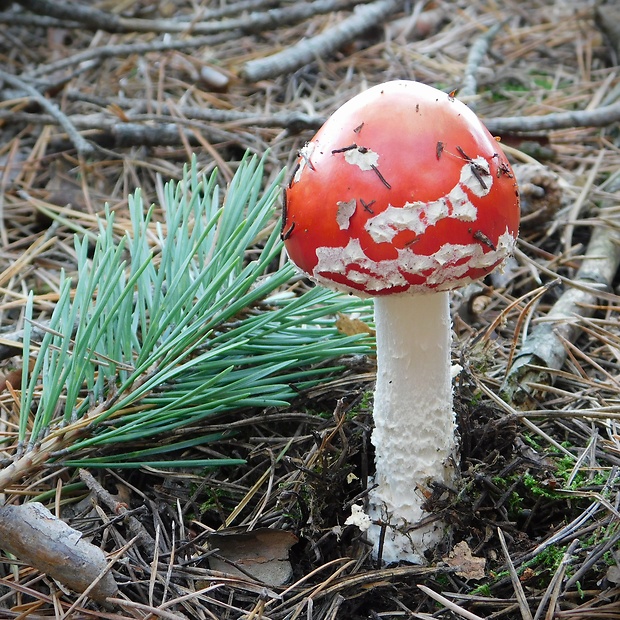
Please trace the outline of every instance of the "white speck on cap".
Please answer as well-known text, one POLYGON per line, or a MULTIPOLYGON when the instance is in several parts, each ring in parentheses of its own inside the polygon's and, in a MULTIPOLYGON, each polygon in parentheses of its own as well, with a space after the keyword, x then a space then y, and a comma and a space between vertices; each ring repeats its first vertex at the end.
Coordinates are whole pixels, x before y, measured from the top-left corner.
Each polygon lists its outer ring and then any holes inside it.
POLYGON ((294 175, 294 179, 292 180, 296 183, 299 182, 302 173, 305 167, 308 163, 317 145, 313 142, 308 142, 299 150, 300 160, 299 165, 294 175))
POLYGON ((472 281, 466 274, 471 270, 489 268, 501 261, 514 247, 515 239, 507 229, 499 238, 495 249, 485 252, 479 243, 463 244, 445 244, 435 253, 428 255, 418 255, 407 249, 399 249, 397 258, 380 261, 371 260, 364 252, 358 239, 351 239, 346 247, 319 247, 316 251, 318 262, 313 271, 313 276, 318 282, 330 287, 349 292, 354 292, 358 295, 365 293, 369 295, 397 287, 407 286, 408 282, 405 275, 424 276, 424 283, 408 286, 408 293, 449 290, 457 285, 462 286, 472 281), (363 291, 334 281, 330 274, 338 274, 346 277, 348 281, 363 286, 363 291))
POLYGON ((346 161, 352 165, 356 165, 363 171, 368 171, 377 167, 379 159, 379 154, 369 149, 367 149, 358 147, 345 151, 344 156, 346 161))
POLYGON ((405 231, 413 232, 416 236, 424 233, 430 226, 434 226, 441 220, 447 218, 470 222, 474 222, 477 217, 477 210, 465 189, 471 191, 475 196, 482 197, 490 192, 492 185, 492 175, 484 176, 484 187, 472 171, 472 166, 477 166, 483 171, 489 171, 489 165, 483 158, 479 157, 463 165, 458 183, 445 195, 435 200, 426 203, 421 201, 406 203, 402 206, 389 205, 385 210, 366 222, 365 227, 376 243, 391 242, 396 234, 405 231))
POLYGON ((356 199, 352 198, 351 200, 347 201, 337 201, 337 207, 336 222, 341 230, 346 230, 349 228, 350 220, 355 212, 356 208, 356 199))

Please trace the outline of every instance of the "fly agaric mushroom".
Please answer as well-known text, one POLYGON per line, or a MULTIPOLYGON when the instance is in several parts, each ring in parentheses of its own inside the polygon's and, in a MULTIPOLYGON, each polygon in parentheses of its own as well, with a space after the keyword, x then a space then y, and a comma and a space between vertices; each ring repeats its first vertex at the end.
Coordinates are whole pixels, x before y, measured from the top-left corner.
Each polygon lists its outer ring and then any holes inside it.
POLYGON ((445 525, 432 517, 424 506, 435 483, 454 487, 458 460, 457 434, 452 403, 451 328, 448 291, 489 274, 510 253, 516 238, 519 220, 519 196, 511 167, 495 140, 468 107, 446 93, 414 81, 391 81, 362 92, 339 108, 302 150, 285 195, 282 235, 289 257, 319 284, 358 295, 374 297, 377 349, 377 378, 374 399, 375 488, 371 491, 369 511, 374 523, 368 533, 376 554, 388 562, 404 560, 423 564, 424 554, 441 540, 445 525))

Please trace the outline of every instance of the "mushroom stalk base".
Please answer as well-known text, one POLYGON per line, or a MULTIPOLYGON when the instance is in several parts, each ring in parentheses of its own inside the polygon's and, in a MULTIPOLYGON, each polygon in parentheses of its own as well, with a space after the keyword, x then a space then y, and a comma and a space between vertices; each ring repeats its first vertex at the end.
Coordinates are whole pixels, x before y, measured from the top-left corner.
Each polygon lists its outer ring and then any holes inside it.
POLYGON ((448 292, 440 292, 418 296, 400 295, 375 298, 375 314, 378 370, 374 402, 374 417, 375 429, 372 436, 376 460, 375 489, 371 491, 369 512, 373 522, 367 536, 373 544, 375 557, 380 556, 386 562, 408 561, 415 563, 425 563, 424 552, 433 548, 442 538, 446 526, 422 508, 432 491, 433 481, 453 488, 455 482, 457 450, 455 418, 452 406, 452 380, 450 350, 451 324, 448 292))

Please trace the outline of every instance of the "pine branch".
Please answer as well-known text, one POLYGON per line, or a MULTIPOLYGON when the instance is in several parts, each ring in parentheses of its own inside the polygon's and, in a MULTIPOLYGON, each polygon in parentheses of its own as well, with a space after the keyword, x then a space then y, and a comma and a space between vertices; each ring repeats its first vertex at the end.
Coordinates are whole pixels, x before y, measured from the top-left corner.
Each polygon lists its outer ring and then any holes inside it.
POLYGON ((239 459, 166 460, 164 455, 224 438, 223 433, 166 443, 172 431, 228 411, 252 407, 283 406, 331 369, 324 363, 346 354, 369 352, 367 341, 338 334, 333 317, 337 312, 366 307, 362 302, 317 288, 299 296, 280 292, 294 272, 290 264, 274 272, 269 269, 283 251, 278 228, 271 225, 281 176, 263 192, 262 161, 246 158, 240 165, 221 202, 214 174, 208 179, 199 178, 194 163, 179 184, 168 183, 162 200, 165 222, 153 222, 154 207, 145 210, 139 190, 129 201, 132 227, 120 240, 115 233, 114 214, 108 211, 102 221, 92 257, 87 236, 76 236, 77 279, 61 278, 59 299, 39 345, 34 345, 33 294, 29 295, 23 339, 24 358, 35 357, 34 368, 23 372, 21 412, 11 461, 0 473, 0 489, 5 489, 46 465, 105 467, 133 467, 155 463, 161 466, 211 466, 239 464, 239 459))

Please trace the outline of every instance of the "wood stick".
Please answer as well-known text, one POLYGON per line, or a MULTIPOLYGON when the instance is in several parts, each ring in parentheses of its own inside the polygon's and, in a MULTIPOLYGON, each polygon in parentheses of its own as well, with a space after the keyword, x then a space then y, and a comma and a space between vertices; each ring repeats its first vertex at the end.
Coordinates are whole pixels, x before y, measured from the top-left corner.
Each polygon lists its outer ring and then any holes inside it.
POLYGON ((554 113, 546 115, 534 116, 499 117, 481 119, 491 133, 496 134, 515 132, 519 133, 573 128, 578 127, 601 127, 620 121, 620 101, 612 104, 591 110, 579 110, 554 113))
POLYGON ((254 82, 275 77, 282 74, 291 72, 313 61, 318 57, 324 57, 345 44, 353 40, 365 31, 379 24, 390 14, 396 11, 403 4, 398 0, 379 0, 370 4, 359 7, 353 14, 337 25, 312 38, 302 40, 295 45, 278 53, 259 59, 247 62, 242 71, 242 75, 247 81, 254 82))
MULTIPOLYGON (((458 92, 458 97, 473 97, 477 92, 477 75, 482 61, 486 55, 493 40, 504 24, 500 22, 495 24, 490 28, 474 42, 469 52, 461 87, 458 92)), ((472 101, 467 104, 471 109, 475 109, 475 102, 472 101)))
POLYGON ((573 342, 579 332, 579 318, 592 316, 598 298, 592 287, 600 286, 603 293, 610 289, 615 275, 620 265, 620 232, 618 228, 608 225, 594 227, 583 261, 575 276, 575 284, 588 286, 588 290, 571 286, 562 294, 542 321, 536 325, 516 356, 507 373, 502 390, 504 398, 516 405, 530 405, 533 391, 527 384, 549 385, 553 383, 553 370, 559 370, 563 365, 567 357, 565 342, 573 342))
POLYGON ((83 592, 97 580, 97 584, 90 589, 90 598, 103 602, 109 596, 114 596, 118 590, 116 582, 108 569, 107 558, 100 548, 83 539, 81 533, 56 517, 40 503, 34 502, 17 506, 7 505, 0 508, 0 547, 30 565, 76 591, 83 592))
MULTIPOLYGON (((73 23, 78 22, 87 28, 115 33, 140 32, 189 33, 196 35, 209 35, 238 29, 244 32, 257 32, 297 23, 313 16, 343 9, 360 2, 353 0, 318 0, 309 3, 305 2, 268 10, 259 10, 239 17, 223 19, 214 19, 209 15, 189 21, 170 19, 147 19, 124 17, 75 2, 57 2, 50 0, 18 0, 19 4, 34 13, 73 23)), ((257 6, 262 9, 262 3, 257 6)))
POLYGON ((25 91, 28 97, 34 100, 55 119, 63 127, 80 156, 90 156, 94 151, 94 147, 85 140, 79 133, 71 121, 60 109, 57 105, 45 97, 35 88, 20 78, 4 71, 0 68, 0 80, 5 82, 16 88, 25 91))
POLYGON ((131 515, 127 507, 120 502, 115 498, 85 469, 80 469, 79 474, 81 479, 96 496, 104 504, 117 515, 123 515, 125 523, 132 537, 135 537, 148 553, 150 557, 154 556, 156 549, 156 544, 154 539, 137 518, 131 515))

